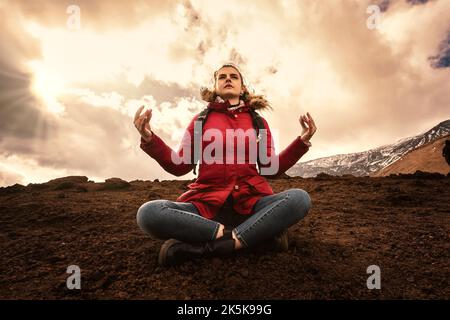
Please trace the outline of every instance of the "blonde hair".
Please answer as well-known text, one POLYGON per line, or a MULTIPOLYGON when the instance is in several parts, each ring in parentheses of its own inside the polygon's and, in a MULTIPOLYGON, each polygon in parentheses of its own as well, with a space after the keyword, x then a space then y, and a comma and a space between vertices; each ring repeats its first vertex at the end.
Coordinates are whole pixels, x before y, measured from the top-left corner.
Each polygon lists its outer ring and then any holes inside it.
POLYGON ((212 88, 204 87, 200 88, 200 94, 202 99, 207 102, 215 102, 218 95, 215 90, 215 87, 217 79, 217 74, 220 69, 224 67, 231 67, 235 69, 239 74, 241 78, 241 84, 244 92, 240 97, 240 99, 247 103, 254 109, 262 109, 260 110, 269 109, 273 109, 270 105, 267 99, 262 95, 257 95, 249 91, 247 86, 244 82, 244 79, 241 72, 239 68, 236 64, 232 63, 225 63, 218 68, 214 72, 214 82, 212 88))

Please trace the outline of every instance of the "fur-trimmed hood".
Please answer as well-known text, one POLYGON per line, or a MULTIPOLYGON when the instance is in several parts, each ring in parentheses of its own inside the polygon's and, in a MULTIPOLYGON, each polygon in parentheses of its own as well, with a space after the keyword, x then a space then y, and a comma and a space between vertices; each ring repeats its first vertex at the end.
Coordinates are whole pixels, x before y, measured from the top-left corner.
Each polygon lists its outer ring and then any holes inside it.
MULTIPOLYGON (((243 103, 250 108, 256 110, 273 109, 263 95, 256 95, 246 92, 245 96, 241 97, 241 104, 243 103)), ((210 104, 222 103, 226 102, 222 98, 206 87, 202 87, 200 91, 202 99, 210 104)))

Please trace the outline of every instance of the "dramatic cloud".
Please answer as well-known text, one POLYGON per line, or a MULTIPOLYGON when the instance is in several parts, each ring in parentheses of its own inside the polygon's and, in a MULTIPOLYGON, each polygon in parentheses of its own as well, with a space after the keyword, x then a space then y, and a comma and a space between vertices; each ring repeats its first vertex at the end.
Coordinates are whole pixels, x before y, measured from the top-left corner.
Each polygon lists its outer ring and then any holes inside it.
POLYGON ((438 68, 445 68, 450 67, 450 32, 448 32, 447 36, 440 44, 438 50, 438 54, 434 56, 429 57, 433 67, 438 68))
MULTIPOLYGON (((139 135, 133 125, 134 112, 143 104, 153 109, 152 127, 173 150, 177 148, 185 128, 193 116, 206 105, 199 98, 199 87, 212 84, 212 72, 222 62, 231 60, 240 65, 252 89, 267 96, 275 110, 263 113, 276 137, 278 152, 301 133, 298 117, 308 111, 315 119, 318 130, 312 140, 313 146, 301 161, 339 153, 362 151, 425 131, 449 117, 450 74, 449 63, 450 1, 358 0, 329 2, 285 0, 247 1, 77 1, 75 12, 72 1, 24 1, 0 2, 0 25, 2 37, 0 44, 0 185, 45 181, 64 175, 85 175, 96 181, 111 177, 127 179, 175 179, 139 149, 139 135), (381 16, 375 20, 368 6, 378 3, 381 16), (70 24, 79 8, 80 29, 73 29, 70 24), (371 21, 379 21, 376 28, 369 27, 371 21)), ((181 178, 193 178, 191 174, 181 178)))
POLYGON ((428 2, 428 0, 407 0, 405 1, 412 5, 424 4, 428 2))

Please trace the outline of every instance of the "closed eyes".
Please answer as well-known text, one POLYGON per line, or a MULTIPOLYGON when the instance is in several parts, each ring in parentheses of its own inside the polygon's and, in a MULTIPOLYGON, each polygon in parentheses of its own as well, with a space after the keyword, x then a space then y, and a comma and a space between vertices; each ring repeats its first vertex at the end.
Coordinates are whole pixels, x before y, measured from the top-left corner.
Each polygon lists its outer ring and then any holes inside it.
MULTIPOLYGON (((231 78, 238 79, 238 75, 237 74, 233 74, 232 73, 231 78)), ((226 78, 226 75, 222 75, 224 74, 220 75, 219 74, 219 79, 223 79, 226 78)))

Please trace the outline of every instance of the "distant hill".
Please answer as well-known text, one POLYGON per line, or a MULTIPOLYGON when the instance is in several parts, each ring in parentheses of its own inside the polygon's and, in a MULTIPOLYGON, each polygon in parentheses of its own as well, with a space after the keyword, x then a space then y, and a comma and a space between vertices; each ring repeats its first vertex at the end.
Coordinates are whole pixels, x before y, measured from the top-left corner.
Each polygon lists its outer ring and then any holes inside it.
MULTIPOLYGON (((426 132, 415 136, 406 138, 399 140, 394 143, 369 150, 361 152, 331 156, 298 163, 288 170, 286 173, 291 176, 313 177, 322 172, 331 175, 338 175, 350 174, 356 176, 368 176, 373 175, 383 169, 388 167, 397 161, 401 159, 407 154, 421 147, 441 139, 450 135, 450 120, 445 120, 426 132)), ((442 161, 445 163, 444 159, 441 154, 442 161)))
POLYGON ((442 150, 445 145, 445 141, 450 138, 450 136, 447 136, 420 147, 410 152, 392 164, 374 173, 372 176, 387 176, 391 174, 406 173, 413 173, 419 170, 425 172, 437 172, 443 174, 450 172, 450 167, 447 163, 442 155, 442 150))

